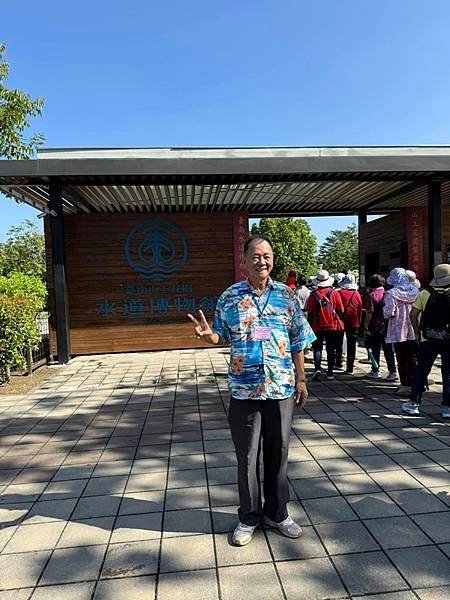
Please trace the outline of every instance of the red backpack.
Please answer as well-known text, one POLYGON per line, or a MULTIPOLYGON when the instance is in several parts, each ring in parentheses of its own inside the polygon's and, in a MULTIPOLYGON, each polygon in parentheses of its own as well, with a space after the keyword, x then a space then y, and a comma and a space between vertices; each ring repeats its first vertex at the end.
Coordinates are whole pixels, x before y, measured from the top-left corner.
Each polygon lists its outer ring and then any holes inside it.
POLYGON ((321 296, 315 291, 312 292, 314 299, 315 297, 317 311, 314 316, 316 316, 318 325, 318 330, 323 331, 333 331, 339 329, 340 320, 330 300, 334 291, 331 287, 327 292, 325 296, 321 296))

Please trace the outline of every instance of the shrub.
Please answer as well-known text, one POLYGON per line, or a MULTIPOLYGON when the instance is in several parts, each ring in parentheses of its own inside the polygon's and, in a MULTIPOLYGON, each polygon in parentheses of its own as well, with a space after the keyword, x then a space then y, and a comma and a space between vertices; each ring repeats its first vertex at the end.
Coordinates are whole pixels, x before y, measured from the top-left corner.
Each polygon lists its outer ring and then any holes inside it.
POLYGON ((47 294, 45 286, 39 277, 27 275, 18 272, 14 272, 7 277, 5 276, 0 276, 0 294, 4 294, 8 296, 20 296, 26 299, 34 306, 36 314, 41 311, 42 311, 45 305, 47 294))
POLYGON ((9 374, 11 369, 22 369, 26 368, 26 361, 23 353, 26 348, 34 347, 38 343, 40 335, 36 323, 36 313, 35 302, 20 295, 12 295, 0 294, 0 378, 4 381, 9 379, 9 374))

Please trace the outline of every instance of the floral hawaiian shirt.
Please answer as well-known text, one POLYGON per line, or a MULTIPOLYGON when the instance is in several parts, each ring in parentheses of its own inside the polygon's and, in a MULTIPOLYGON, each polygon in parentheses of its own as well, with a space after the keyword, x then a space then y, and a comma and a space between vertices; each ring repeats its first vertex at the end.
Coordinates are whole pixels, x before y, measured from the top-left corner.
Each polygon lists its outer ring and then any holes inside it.
POLYGON ((228 381, 231 396, 238 399, 253 399, 258 400, 287 398, 293 394, 295 389, 295 376, 291 353, 298 352, 311 345, 315 337, 293 291, 283 284, 269 279, 267 286, 260 297, 246 280, 236 283, 223 292, 218 301, 212 328, 223 341, 231 342, 231 350, 228 381))

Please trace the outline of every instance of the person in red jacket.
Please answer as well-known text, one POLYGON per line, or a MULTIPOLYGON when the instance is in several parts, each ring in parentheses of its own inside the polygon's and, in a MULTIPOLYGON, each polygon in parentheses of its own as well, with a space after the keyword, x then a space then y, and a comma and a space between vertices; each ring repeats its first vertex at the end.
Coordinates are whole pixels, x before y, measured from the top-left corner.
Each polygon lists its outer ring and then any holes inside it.
POLYGON ((312 345, 314 356, 314 365, 315 371, 313 377, 314 382, 320 380, 321 374, 321 367, 323 344, 325 342, 327 354, 327 379, 331 380, 334 379, 334 367, 336 355, 336 351, 338 344, 341 339, 341 333, 344 329, 344 325, 341 319, 344 311, 342 301, 339 292, 333 289, 334 278, 329 275, 328 271, 322 269, 317 272, 316 276, 311 282, 316 289, 312 291, 307 301, 306 308, 308 319, 315 334, 317 339, 312 345))
MULTIPOLYGON (((356 278, 352 274, 348 274, 340 281, 340 289, 338 293, 340 294, 343 306, 343 315, 342 319, 344 324, 344 329, 347 343, 346 368, 345 374, 351 374, 353 373, 358 335, 358 331, 361 323, 362 309, 362 300, 361 296, 357 290, 356 278)), ((339 355, 336 360, 339 362, 339 355)))

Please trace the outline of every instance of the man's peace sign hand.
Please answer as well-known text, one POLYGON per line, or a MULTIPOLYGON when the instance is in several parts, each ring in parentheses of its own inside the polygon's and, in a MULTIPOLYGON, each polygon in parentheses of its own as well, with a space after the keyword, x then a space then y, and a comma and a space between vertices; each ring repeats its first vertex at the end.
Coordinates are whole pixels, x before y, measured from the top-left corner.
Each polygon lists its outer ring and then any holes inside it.
POLYGON ((187 314, 188 318, 192 321, 195 326, 194 330, 197 338, 205 341, 212 344, 217 344, 219 341, 219 336, 213 332, 207 321, 203 312, 200 309, 199 312, 200 320, 198 320, 191 314, 187 314))

